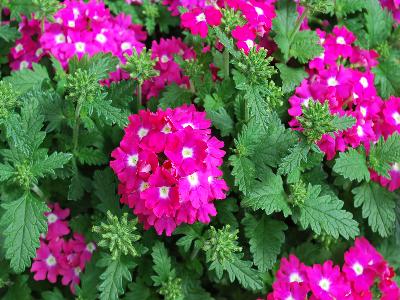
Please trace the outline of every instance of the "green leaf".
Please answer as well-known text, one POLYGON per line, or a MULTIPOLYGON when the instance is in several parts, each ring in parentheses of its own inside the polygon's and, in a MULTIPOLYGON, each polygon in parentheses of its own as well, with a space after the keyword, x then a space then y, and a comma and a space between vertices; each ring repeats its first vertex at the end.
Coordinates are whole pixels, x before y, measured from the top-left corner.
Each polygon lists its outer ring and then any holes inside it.
POLYGON ((90 189, 90 180, 86 177, 78 173, 74 173, 71 179, 68 192, 68 200, 71 200, 76 201, 82 198, 84 194, 85 191, 89 191, 90 189))
POLYGON ((99 299, 102 300, 118 300, 120 295, 124 294, 126 282, 132 282, 131 270, 137 265, 132 261, 131 257, 122 256, 115 260, 113 260, 111 256, 107 254, 97 262, 97 267, 106 267, 105 271, 100 275, 101 283, 98 287, 98 289, 101 293, 99 299))
POLYGON ((4 78, 5 81, 10 83, 13 87, 15 91, 16 91, 20 94, 24 93, 31 89, 40 87, 45 80, 50 80, 48 73, 45 67, 39 64, 33 63, 32 68, 34 69, 25 69, 17 71, 11 73, 11 76, 4 78))
POLYGON ((396 163, 400 161, 400 135, 396 131, 385 140, 382 136, 376 144, 372 144, 369 155, 369 166, 374 170, 380 175, 385 177, 390 178, 389 172, 391 169, 391 164, 396 163))
POLYGON ((193 243, 199 239, 202 238, 202 231, 204 227, 201 223, 198 222, 192 225, 184 225, 180 226, 174 231, 174 235, 182 234, 185 235, 177 240, 176 245, 179 246, 183 247, 184 251, 187 252, 189 251, 193 243))
POLYGON ((31 290, 29 286, 28 285, 29 276, 27 275, 20 275, 22 276, 18 276, 12 286, 7 289, 6 294, 1 298, 4 300, 29 300, 33 299, 31 295, 31 290))
POLYGON ((63 295, 58 288, 54 288, 53 291, 46 291, 41 293, 41 296, 43 300, 63 300, 65 299, 63 295))
POLYGON ((78 150, 75 154, 77 158, 81 164, 85 164, 93 166, 94 165, 100 166, 107 163, 108 161, 108 157, 101 150, 90 147, 79 148, 78 150))
POLYGON ((349 14, 357 12, 357 11, 361 11, 365 6, 365 0, 337 0, 333 3, 335 3, 334 9, 334 13, 340 18, 347 16, 349 14))
POLYGON ((143 282, 138 281, 132 283, 128 286, 130 291, 126 295, 126 300, 132 299, 137 300, 135 299, 142 300, 147 300, 150 298, 151 292, 150 288, 146 286, 143 282))
POLYGON ((109 53, 104 53, 100 52, 91 57, 87 53, 80 59, 75 55, 69 62, 69 74, 73 74, 79 69, 86 70, 91 74, 99 81, 105 79, 109 77, 109 73, 115 71, 117 66, 119 62, 119 59, 109 53))
POLYGON ((260 220, 257 219, 248 213, 242 221, 244 227, 246 236, 249 240, 250 247, 250 251, 253 255, 254 264, 258 267, 261 272, 264 272, 272 268, 276 261, 277 257, 280 253, 281 247, 285 239, 284 231, 288 228, 285 223, 262 216, 260 220))
POLYGON ((8 163, 4 164, 1 164, 0 162, 0 182, 3 182, 8 180, 12 177, 13 177, 15 173, 15 169, 10 165, 8 163))
POLYGON ((154 275, 151 277, 153 281, 155 286, 160 286, 164 283, 167 282, 170 277, 175 277, 175 271, 172 267, 171 259, 168 254, 167 250, 162 242, 158 242, 153 246, 152 251, 153 265, 153 269, 157 275, 154 275))
POLYGON ((310 151, 310 147, 307 145, 303 143, 299 143, 289 148, 289 154, 282 158, 281 162, 280 162, 278 170, 278 174, 285 175, 292 173, 294 171, 299 168, 302 162, 307 162, 307 158, 310 151))
POLYGON ((380 96, 385 99, 389 98, 390 95, 400 95, 400 68, 392 67, 399 64, 399 59, 393 56, 388 57, 390 58, 379 60, 379 64, 375 67, 372 70, 375 75, 375 85, 377 85, 380 96))
POLYGON ((273 21, 273 28, 276 34, 274 39, 282 53, 286 63, 291 57, 295 57, 299 62, 304 63, 308 62, 311 59, 319 55, 323 50, 322 46, 320 45, 319 38, 315 31, 304 30, 300 31, 295 27, 296 21, 299 17, 296 8, 296 3, 289 0, 285 0, 280 2, 281 5, 277 11, 277 15, 273 21))
POLYGON ((32 168, 31 166, 31 171, 35 177, 41 178, 46 176, 47 175, 55 175, 55 170, 58 169, 63 168, 63 167, 72 157, 72 155, 68 153, 63 153, 53 152, 49 157, 47 154, 42 157, 40 157, 36 160, 33 163, 32 168))
POLYGON ((97 100, 93 103, 93 107, 97 114, 100 119, 105 123, 109 125, 113 125, 116 124, 121 128, 122 128, 127 125, 128 121, 128 113, 123 111, 122 112, 121 109, 112 106, 112 101, 110 100, 103 99, 99 98, 101 99, 95 99, 97 100))
POLYGON ((249 158, 235 155, 229 156, 229 160, 233 168, 232 170, 232 174, 235 180, 235 184, 239 189, 241 191, 246 195, 250 190, 253 184, 255 176, 255 166, 253 162, 249 158))
POLYGON ((335 114, 334 117, 331 122, 332 126, 335 128, 335 132, 342 131, 346 130, 352 127, 356 124, 356 120, 354 117, 350 116, 340 116, 337 114, 335 114))
POLYGON ((223 268, 228 272, 229 278, 232 283, 236 278, 242 286, 246 289, 256 290, 260 290, 263 286, 263 282, 261 278, 260 274, 256 269, 251 268, 252 264, 251 262, 242 260, 238 258, 234 258, 233 261, 225 260, 223 264, 223 268))
POLYGON ((343 201, 329 195, 320 195, 321 191, 321 186, 317 185, 313 186, 309 183, 305 202, 299 205, 299 212, 294 215, 294 220, 300 223, 303 228, 309 227, 317 234, 324 232, 336 238, 340 235, 344 237, 345 239, 354 238, 359 234, 358 223, 353 218, 352 214, 342 209, 343 205, 343 201))
POLYGON ((308 75, 304 68, 293 68, 281 63, 280 63, 276 65, 280 72, 280 76, 283 83, 282 89, 284 93, 290 93, 294 91, 295 89, 308 75))
POLYGON ((251 119, 248 123, 243 126, 241 131, 235 140, 235 145, 238 152, 240 156, 250 157, 255 153, 256 147, 260 144, 262 136, 259 130, 259 126, 255 119, 251 119))
POLYGON ((240 57, 240 53, 241 52, 237 51, 232 39, 227 37, 227 35, 221 31, 222 30, 218 27, 213 27, 216 35, 218 39, 224 46, 233 57, 238 58, 240 57))
POLYGON ((363 180, 370 181, 370 175, 367 164, 366 157, 364 149, 360 149, 360 151, 351 148, 346 152, 339 152, 339 158, 336 159, 333 169, 335 172, 341 175, 345 178, 352 180, 357 180, 359 183, 363 180))
POLYGON ((174 83, 173 84, 166 86, 159 101, 159 106, 163 109, 169 108, 174 108, 180 106, 184 104, 189 104, 191 103, 192 93, 188 89, 181 87, 174 83))
POLYGON ((263 209, 267 215, 274 213, 282 211, 285 216, 291 215, 291 212, 287 202, 287 198, 283 186, 282 178, 278 175, 274 174, 270 168, 265 168, 265 173, 261 174, 261 181, 256 181, 254 180, 251 188, 242 202, 243 206, 252 208, 254 210, 263 209))
POLYGON ((365 15, 365 22, 367 33, 367 48, 371 49, 379 45, 387 39, 390 35, 393 24, 393 19, 387 10, 383 9, 380 2, 377 0, 365 0, 365 5, 367 12, 365 15))
POLYGON ((271 167, 277 167, 281 160, 288 153, 288 148, 294 144, 296 140, 296 137, 292 130, 285 128, 277 114, 273 113, 270 117, 268 121, 268 128, 266 132, 263 136, 259 138, 257 147, 256 147, 254 152, 255 154, 253 158, 257 166, 258 165, 265 164, 271 167), (267 147, 264 145, 273 145, 273 147, 267 147))
POLYGON ((20 34, 17 29, 18 28, 11 27, 8 25, 1 25, 0 28, 0 38, 4 40, 6 42, 11 42, 16 40, 20 35, 20 34))
POLYGON ((46 204, 35 198, 31 193, 26 193, 19 199, 9 202, 3 203, 1 206, 5 211, 0 220, 0 224, 4 229, 3 234, 5 238, 4 243, 4 247, 6 251, 5 257, 10 260, 10 266, 14 271, 19 273, 24 271, 27 266, 30 266, 32 258, 36 256, 36 248, 40 246, 39 239, 41 233, 45 233, 47 229, 47 221, 44 213, 49 210, 46 204))
POLYGON ((316 32, 308 30, 300 31, 296 34, 290 47, 289 55, 297 59, 301 63, 306 63, 310 60, 318 56, 322 53, 324 49, 320 44, 320 39, 316 32))
POLYGON ((353 190, 355 207, 359 207, 362 206, 362 214, 363 218, 368 218, 368 223, 374 232, 378 232, 382 237, 386 237, 390 236, 394 228, 396 219, 395 212, 395 200, 394 195, 385 188, 374 182, 366 183, 354 189, 353 190))
POLYGON ((80 276, 81 283, 77 291, 77 295, 82 299, 87 300, 95 300, 99 298, 98 295, 97 288, 102 270, 96 266, 95 262, 96 256, 93 256, 91 261, 85 266, 85 270, 80 276))
POLYGON ((111 170, 111 169, 107 168, 107 169, 101 171, 97 169, 94 174, 94 179, 93 184, 94 194, 98 199, 99 201, 96 207, 105 214, 109 211, 114 215, 120 215, 119 201, 119 197, 116 192, 117 188, 117 184, 115 176, 111 170))

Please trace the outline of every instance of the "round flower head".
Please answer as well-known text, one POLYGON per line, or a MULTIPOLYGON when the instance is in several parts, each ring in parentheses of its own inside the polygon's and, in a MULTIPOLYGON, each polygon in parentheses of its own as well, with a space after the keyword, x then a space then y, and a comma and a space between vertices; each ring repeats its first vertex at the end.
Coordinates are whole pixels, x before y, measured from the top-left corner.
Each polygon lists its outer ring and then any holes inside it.
POLYGON ((68 224, 68 222, 64 220, 69 217, 70 211, 67 207, 67 209, 61 209, 61 208, 58 203, 54 203, 56 204, 49 204, 49 207, 52 209, 51 212, 46 212, 45 215, 47 218, 48 227, 48 231, 46 237, 47 240, 50 240, 69 234, 70 230, 68 224))
POLYGON ((210 216, 216 216, 216 211, 213 203, 214 199, 224 199, 227 186, 224 180, 220 178, 223 174, 219 169, 225 152, 221 149, 224 143, 210 135, 210 122, 205 117, 205 113, 197 111, 194 105, 185 106, 173 109, 159 110, 155 113, 147 111, 140 111, 138 115, 131 116, 129 125, 125 129, 125 134, 119 146, 112 153, 113 161, 109 164, 120 180, 119 191, 122 203, 128 204, 146 229, 154 227, 159 235, 165 231, 167 235, 171 235, 175 228, 182 223, 193 224, 196 220, 205 223, 210 222, 210 216))

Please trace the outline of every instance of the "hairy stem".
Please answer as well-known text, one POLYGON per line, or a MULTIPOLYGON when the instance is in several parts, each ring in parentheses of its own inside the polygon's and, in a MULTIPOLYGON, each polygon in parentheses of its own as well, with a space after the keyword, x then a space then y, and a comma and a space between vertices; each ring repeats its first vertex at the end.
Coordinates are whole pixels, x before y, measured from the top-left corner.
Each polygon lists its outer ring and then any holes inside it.
POLYGON ((290 35, 289 41, 289 45, 291 45, 293 41, 293 40, 300 28, 304 20, 307 17, 309 10, 308 6, 307 8, 306 6, 302 14, 297 20, 295 24, 295 26, 293 30, 290 35))
POLYGON ((48 200, 45 196, 42 190, 35 184, 33 184, 31 188, 31 190, 43 200, 44 200, 47 204, 48 200))
POLYGON ((78 148, 79 135, 80 121, 80 113, 82 106, 82 105, 78 100, 78 103, 75 110, 75 120, 73 130, 72 140, 73 142, 73 149, 72 154, 73 152, 73 157, 72 161, 74 170, 77 171, 76 154, 76 152, 78 148))
POLYGON ((223 68, 224 79, 228 79, 229 78, 230 70, 229 66, 230 64, 230 60, 229 62, 230 56, 228 51, 225 47, 224 53, 223 51, 223 56, 224 70, 223 68))
POLYGON ((137 92, 137 111, 138 113, 142 104, 142 82, 140 81, 138 81, 137 92))

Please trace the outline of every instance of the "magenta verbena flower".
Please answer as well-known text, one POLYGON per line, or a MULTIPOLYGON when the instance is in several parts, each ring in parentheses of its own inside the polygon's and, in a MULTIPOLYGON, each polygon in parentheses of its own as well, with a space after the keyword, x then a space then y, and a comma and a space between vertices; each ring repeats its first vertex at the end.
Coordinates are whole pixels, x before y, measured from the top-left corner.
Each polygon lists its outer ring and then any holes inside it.
POLYGON ((62 209, 58 203, 49 204, 51 211, 45 214, 48 221, 48 233, 40 239, 40 247, 36 250, 36 255, 32 264, 31 271, 34 275, 34 280, 39 281, 47 279, 50 283, 55 283, 60 275, 62 285, 69 285, 72 292, 75 293, 75 286, 80 284, 80 273, 84 271, 86 264, 91 260, 92 254, 96 248, 95 243, 86 243, 84 236, 78 233, 74 233, 71 239, 66 237, 70 232, 69 224, 66 220, 69 216, 69 209, 62 209))
POLYGON ((321 264, 315 264, 312 266, 305 266, 295 255, 290 255, 288 259, 282 258, 279 270, 277 271, 276 280, 273 284, 273 290, 265 299, 270 300, 303 300, 308 299, 331 300, 335 299, 362 300, 372 300, 374 291, 379 290, 381 294, 381 299, 391 300, 400 299, 400 290, 393 279, 395 275, 393 270, 383 258, 381 254, 364 238, 360 237, 355 240, 355 244, 344 255, 344 264, 341 271, 339 266, 335 265, 329 260, 321 264))
POLYGON ((166 235, 171 235, 177 226, 183 223, 191 224, 197 221, 209 224, 211 216, 215 216, 217 212, 213 203, 214 199, 225 199, 228 188, 225 182, 221 177, 223 172, 218 168, 222 165, 222 159, 225 153, 221 148, 225 145, 216 138, 211 136, 210 121, 206 119, 204 112, 198 112, 194 106, 184 106, 175 109, 159 110, 154 113, 142 110, 137 114, 129 117, 130 124, 125 129, 125 134, 118 147, 112 153, 113 161, 109 164, 120 180, 119 189, 122 203, 128 204, 145 228, 154 227, 160 236, 165 230, 166 235))
MULTIPOLYGON (((113 16, 102 1, 92 0, 87 3, 81 0, 68 0, 63 2, 64 7, 57 12, 54 17, 56 21, 55 23, 45 22, 44 32, 41 32, 40 21, 23 19, 19 30, 22 35, 21 39, 17 40, 15 45, 12 49, 11 54, 12 61, 11 66, 14 70, 32 66, 32 62, 37 62, 41 59, 43 55, 53 55, 65 69, 70 59, 76 55, 80 58, 86 54, 92 56, 97 53, 110 53, 119 58, 123 64, 125 61, 124 53, 131 55, 134 48, 140 52, 144 46, 143 42, 147 36, 140 25, 132 24, 131 17, 123 14, 113 16)), ((120 70, 118 70, 110 75, 112 80, 121 80, 130 76, 120 70)))

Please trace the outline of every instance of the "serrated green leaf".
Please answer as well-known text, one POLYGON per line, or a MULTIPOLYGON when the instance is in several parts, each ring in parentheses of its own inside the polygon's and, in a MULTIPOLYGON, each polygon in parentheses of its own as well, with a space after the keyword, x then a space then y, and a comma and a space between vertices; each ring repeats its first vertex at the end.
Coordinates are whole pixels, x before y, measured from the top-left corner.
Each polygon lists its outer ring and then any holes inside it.
POLYGON ((108 158, 107 157, 101 150, 92 148, 93 147, 87 147, 83 148, 80 148, 75 154, 80 163, 83 164, 91 165, 91 166, 95 165, 99 166, 107 163, 108 162, 108 158))
POLYGON ((400 161, 400 135, 396 131, 385 140, 382 136, 376 144, 371 145, 369 156, 369 166, 374 170, 380 175, 385 177, 390 178, 389 172, 391 168, 391 164, 396 163, 400 161))
POLYGON ((365 15, 365 22, 367 33, 367 48, 371 49, 379 45, 387 39, 391 32, 393 24, 393 20, 388 11, 383 9, 380 2, 377 0, 365 0, 365 7, 367 11, 365 15))
POLYGON ((272 268, 276 261, 281 249, 281 247, 285 239, 284 231, 288 228, 286 224, 280 221, 274 220, 264 216, 259 220, 249 214, 247 214, 242 222, 244 226, 246 236, 249 240, 250 247, 250 251, 253 255, 253 259, 254 263, 259 269, 262 272, 272 268))
POLYGON ((0 162, 0 182, 3 182, 8 180, 12 177, 14 176, 15 169, 10 165, 8 163, 4 164, 1 164, 0 162))
POLYGON ((187 252, 189 251, 193 243, 197 240, 201 238, 202 238, 202 232, 204 225, 198 222, 192 225, 184 225, 180 226, 174 231, 174 235, 182 234, 185 235, 177 240, 176 245, 183 247, 184 251, 187 252))
POLYGON ((220 28, 216 26, 214 29, 216 35, 219 40, 229 52, 233 57, 238 58, 240 57, 240 52, 236 50, 232 39, 227 37, 225 33, 222 32, 220 28))
POLYGON ((384 59, 380 59, 379 64, 375 67, 372 70, 375 76, 375 84, 378 88, 379 93, 382 98, 387 99, 391 95, 400 95, 400 68, 392 67, 399 64, 399 59, 394 56, 390 56, 389 58, 384 59))
POLYGON ((283 186, 282 178, 278 175, 273 174, 272 169, 266 168, 265 173, 261 175, 261 181, 254 181, 249 191, 246 195, 241 204, 246 207, 250 207, 254 210, 263 209, 267 215, 274 213, 282 211, 285 216, 291 215, 291 212, 287 202, 287 198, 283 186))
POLYGON ((395 206, 396 206, 393 194, 383 187, 376 183, 372 182, 366 183, 354 189, 353 190, 355 207, 359 207, 362 206, 362 215, 364 218, 368 218, 368 223, 374 232, 378 232, 383 237, 388 237, 392 232, 395 225, 396 216, 395 215, 395 206))
POLYGON ((299 212, 294 215, 294 220, 299 222, 304 229, 310 227, 316 234, 320 234, 323 232, 337 238, 341 235, 346 239, 354 238, 359 234, 358 223, 353 218, 352 214, 342 209, 343 205, 343 201, 329 195, 320 196, 321 190, 321 186, 313 186, 309 183, 305 202, 299 205, 299 212))
POLYGON ((365 7, 365 0, 337 0, 333 3, 335 3, 334 8, 334 13, 340 18, 347 16, 349 14, 354 13, 361 10, 365 7))
POLYGON ((32 69, 25 69, 17 71, 11 73, 11 76, 4 78, 4 80, 12 85, 14 90, 21 94, 26 92, 31 89, 40 87, 45 80, 50 80, 47 70, 44 66, 34 63, 33 62, 32 69))
POLYGON ((97 114, 98 117, 105 123, 109 125, 113 125, 116 124, 120 127, 122 128, 127 125, 128 121, 128 113, 120 109, 113 106, 112 105, 112 101, 110 100, 103 99, 99 98, 101 99, 96 99, 96 101, 92 104, 94 109, 97 114))
POLYGON ((55 175, 55 170, 58 169, 63 168, 63 167, 72 157, 72 155, 68 153, 63 153, 53 152, 49 157, 46 153, 46 155, 42 157, 41 157, 34 161, 32 166, 31 169, 32 174, 36 177, 39 178, 45 177, 47 175, 55 175))
POLYGON ((0 28, 0 38, 4 40, 6 42, 11 42, 16 40, 20 35, 20 34, 17 29, 18 28, 11 27, 8 25, 1 25, 0 28))
POLYGON ((171 259, 168 254, 167 250, 162 242, 158 242, 152 247, 153 269, 157 274, 151 277, 153 281, 155 286, 161 286, 163 282, 167 282, 170 277, 175 277, 175 271, 172 267, 171 259))
POLYGON ((69 62, 69 67, 68 65, 69 74, 73 74, 79 69, 86 70, 91 74, 99 81, 105 79, 109 77, 109 73, 115 71, 117 66, 119 63, 119 59, 109 53, 104 53, 100 52, 90 57, 87 53, 80 59, 75 55, 69 62))
POLYGON ((240 284, 246 289, 255 290, 259 290, 263 287, 263 283, 259 272, 255 269, 251 268, 252 264, 251 262, 242 260, 238 258, 234 258, 232 261, 224 260, 223 267, 228 273, 230 281, 233 282, 236 278, 240 284))
POLYGON ((370 175, 367 164, 365 152, 362 148, 360 152, 355 149, 350 148, 348 151, 339 153, 339 158, 336 159, 333 169, 335 172, 341 175, 345 178, 352 180, 356 180, 360 183, 363 179, 369 181, 370 175))
POLYGON ((29 276, 27 275, 22 275, 17 277, 13 285, 6 290, 6 294, 2 297, 2 300, 29 300, 33 299, 31 294, 31 290, 29 286, 28 287, 28 282, 29 276))
POLYGON ((289 154, 282 158, 281 162, 280 162, 278 170, 278 174, 289 174, 299 168, 302 162, 307 162, 309 151, 310 153, 310 147, 307 145, 303 143, 299 143, 289 148, 289 154))
POLYGON ((51 291, 46 291, 41 293, 41 296, 43 300, 63 300, 65 299, 63 295, 58 288, 55 288, 51 291))
POLYGON ((295 89, 303 80, 308 75, 304 68, 293 68, 281 63, 280 63, 276 65, 280 72, 280 76, 283 84, 282 87, 282 91, 285 93, 290 93, 294 91, 295 89))
POLYGON ((192 94, 188 89, 181 87, 174 83, 173 84, 166 86, 159 101, 159 106, 163 109, 165 109, 169 107, 172 108, 178 107, 183 105, 184 104, 190 104, 191 102, 192 94))
POLYGON ((136 265, 131 259, 130 257, 121 256, 119 259, 113 260, 110 255, 106 255, 98 261, 97 266, 100 267, 106 267, 105 271, 100 275, 101 284, 97 287, 100 292, 99 300, 118 300, 120 295, 124 294, 125 287, 126 283, 132 281, 131 271, 136 265))
POLYGON ((10 260, 10 266, 14 271, 19 273, 24 271, 27 266, 30 266, 32 258, 36 256, 36 248, 40 246, 39 239, 41 233, 45 233, 47 229, 47 221, 44 215, 49 209, 46 204, 35 198, 31 193, 26 193, 19 199, 9 202, 3 203, 1 206, 5 211, 0 220, 0 224, 4 229, 3 234, 5 238, 4 243, 4 247, 6 250, 6 258, 10 260))
POLYGON ((301 63, 305 63, 321 54, 323 52, 323 48, 320 44, 320 40, 316 32, 308 30, 304 30, 298 32, 295 36, 289 50, 289 55, 297 59, 301 63))
POLYGON ((89 191, 90 189, 90 180, 86 177, 78 173, 74 173, 71 179, 68 192, 68 200, 76 201, 82 198, 84 194, 85 191, 89 191))
POLYGON ((94 194, 100 201, 96 206, 99 210, 106 214, 108 210, 115 215, 120 215, 119 198, 116 192, 117 188, 117 184, 115 176, 110 169, 106 169, 101 171, 99 170, 95 171, 93 184, 94 194))
POLYGON ((235 180, 235 184, 239 189, 241 191, 246 195, 250 190, 253 184, 255 176, 255 166, 253 162, 248 158, 235 155, 232 155, 229 160, 233 168, 232 170, 232 174, 235 180))

